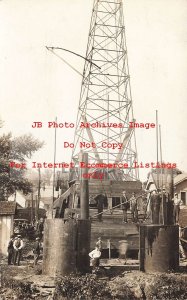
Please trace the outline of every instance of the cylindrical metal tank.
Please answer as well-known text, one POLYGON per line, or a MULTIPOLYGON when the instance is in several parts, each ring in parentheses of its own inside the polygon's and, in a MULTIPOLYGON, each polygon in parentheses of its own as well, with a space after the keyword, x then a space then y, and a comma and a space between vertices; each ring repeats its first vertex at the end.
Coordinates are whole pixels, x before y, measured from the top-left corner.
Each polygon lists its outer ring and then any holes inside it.
POLYGON ((91 229, 91 221, 89 220, 78 220, 78 227, 77 246, 77 271, 82 272, 80 273, 85 273, 89 272, 90 268, 90 259, 88 253, 89 255, 90 249, 91 229))
POLYGON ((140 270, 147 272, 158 272, 177 271, 179 267, 179 230, 178 225, 158 225, 152 224, 154 225, 141 225, 140 228, 140 270))
POLYGON ((43 274, 53 276, 60 276, 67 275, 73 272, 76 272, 76 244, 77 228, 77 224, 75 220, 71 219, 67 220, 61 219, 50 219, 46 220, 44 228, 44 235, 43 268, 43 274))

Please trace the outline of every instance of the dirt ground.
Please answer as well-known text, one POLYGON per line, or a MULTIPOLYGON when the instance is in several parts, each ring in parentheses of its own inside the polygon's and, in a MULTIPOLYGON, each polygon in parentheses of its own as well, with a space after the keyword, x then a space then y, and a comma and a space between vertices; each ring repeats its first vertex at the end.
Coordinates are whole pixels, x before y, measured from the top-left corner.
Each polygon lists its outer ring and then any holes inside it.
POLYGON ((138 261, 128 259, 126 264, 124 260, 114 259, 109 261, 105 260, 101 260, 101 265, 98 274, 87 274, 83 276, 77 274, 60 278, 55 278, 42 275, 42 259, 35 268, 33 265, 33 257, 31 249, 32 245, 25 249, 22 262, 20 266, 7 265, 7 258, 2 259, 0 267, 0 300, 27 300, 31 299, 42 300, 97 300, 116 300, 134 300, 138 299, 147 300, 187 300, 187 260, 181 262, 180 272, 176 273, 160 273, 148 274, 138 271, 138 261))
POLYGON ((1 275, 0 300, 11 299, 17 300, 26 299, 35 299, 58 300, 65 299, 74 300, 79 299, 83 300, 100 299, 104 300, 115 299, 127 300, 130 299, 134 300, 138 299, 147 300, 187 300, 187 272, 185 266, 181 267, 181 273, 175 273, 165 274, 160 273, 152 274, 146 274, 139 271, 135 270, 131 270, 132 264, 129 265, 116 267, 112 266, 101 266, 98 274, 88 274, 83 276, 77 275, 73 275, 55 279, 51 277, 42 275, 41 272, 42 267, 41 262, 35 269, 31 260, 22 261, 22 266, 8 266, 6 261, 4 260, 1 265, 1 275))

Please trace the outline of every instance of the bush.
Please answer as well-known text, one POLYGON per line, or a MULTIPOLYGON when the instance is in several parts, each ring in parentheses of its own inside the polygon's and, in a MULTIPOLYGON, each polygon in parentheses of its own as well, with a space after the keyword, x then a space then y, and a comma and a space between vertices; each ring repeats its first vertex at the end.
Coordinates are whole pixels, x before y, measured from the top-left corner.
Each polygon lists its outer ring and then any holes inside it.
POLYGON ((112 297, 109 286, 108 285, 108 281, 106 280, 99 280, 96 275, 88 274, 89 275, 81 276, 77 276, 73 275, 69 276, 66 276, 60 279, 56 282, 56 287, 54 295, 54 299, 57 300, 61 298, 62 297, 66 297, 66 299, 83 300, 90 300, 94 299, 101 300, 105 300, 112 299, 112 297))

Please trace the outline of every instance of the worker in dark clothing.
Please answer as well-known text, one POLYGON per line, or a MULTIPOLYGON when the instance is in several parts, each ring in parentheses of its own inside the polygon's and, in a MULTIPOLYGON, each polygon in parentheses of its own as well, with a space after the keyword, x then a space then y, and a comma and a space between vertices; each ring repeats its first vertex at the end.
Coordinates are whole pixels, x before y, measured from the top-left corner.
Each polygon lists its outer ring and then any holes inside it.
POLYGON ((41 218, 38 224, 38 234, 40 237, 41 239, 43 236, 44 226, 44 222, 43 218, 41 218))
POLYGON ((145 193, 142 193, 142 198, 141 196, 142 200, 142 205, 143 217, 143 221, 145 221, 147 217, 147 207, 148 203, 147 196, 145 193))
POLYGON ((39 259, 39 257, 41 249, 40 239, 41 238, 37 237, 33 247, 34 261, 34 266, 36 266, 39 259))
POLYGON ((127 217, 127 210, 129 209, 130 205, 128 201, 128 199, 126 195, 126 193, 124 190, 122 194, 124 195, 121 197, 121 204, 122 202, 121 206, 123 213, 123 221, 121 222, 126 223, 128 222, 127 217))
POLYGON ((163 187, 161 195, 162 201, 163 217, 163 224, 168 224, 168 208, 169 194, 167 193, 165 188, 163 187))
POLYGON ((14 264, 13 263, 14 248, 13 245, 14 241, 14 237, 12 234, 8 243, 8 249, 7 247, 8 255, 8 265, 14 264))
POLYGON ((97 204, 98 214, 98 218, 99 222, 102 222, 102 214, 104 206, 104 202, 106 197, 102 194, 98 194, 100 195, 97 195, 95 199, 97 204))
POLYGON ((152 224, 159 224, 159 218, 160 208, 161 198, 157 191, 154 190, 151 195, 150 199, 150 203, 151 213, 152 224))

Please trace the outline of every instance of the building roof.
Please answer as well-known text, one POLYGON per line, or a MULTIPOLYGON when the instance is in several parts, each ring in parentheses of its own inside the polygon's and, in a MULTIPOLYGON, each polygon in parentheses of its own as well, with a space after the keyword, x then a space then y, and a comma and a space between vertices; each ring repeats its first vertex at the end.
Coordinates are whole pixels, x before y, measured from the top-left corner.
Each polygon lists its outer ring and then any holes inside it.
POLYGON ((23 193, 19 191, 16 191, 16 197, 15 194, 11 194, 13 195, 9 196, 8 201, 16 201, 16 202, 19 206, 24 208, 26 203, 26 198, 24 194, 23 196, 23 193))
POLYGON ((15 213, 16 208, 16 204, 15 202, 1 201, 0 202, 0 215, 14 215, 15 213))
POLYGON ((178 175, 174 178, 174 185, 176 185, 185 180, 187 180, 187 173, 183 173, 178 175))

